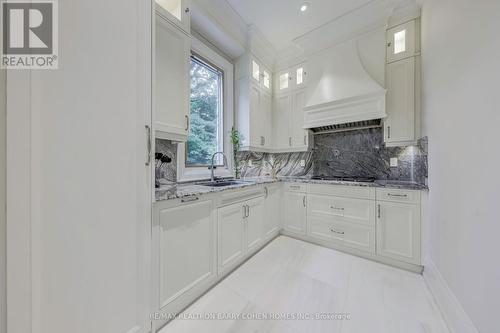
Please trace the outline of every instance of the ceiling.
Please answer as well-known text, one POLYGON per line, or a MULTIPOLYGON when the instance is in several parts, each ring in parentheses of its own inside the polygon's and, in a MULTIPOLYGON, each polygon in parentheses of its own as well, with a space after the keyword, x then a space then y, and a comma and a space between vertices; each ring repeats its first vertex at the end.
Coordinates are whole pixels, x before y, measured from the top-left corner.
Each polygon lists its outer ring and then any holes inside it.
POLYGON ((243 19, 246 23, 255 25, 274 46, 276 50, 280 51, 286 48, 291 44, 292 40, 312 30, 368 3, 374 0, 250 0, 226 0, 243 19), (300 8, 305 1, 309 4, 307 11, 301 13, 300 8))

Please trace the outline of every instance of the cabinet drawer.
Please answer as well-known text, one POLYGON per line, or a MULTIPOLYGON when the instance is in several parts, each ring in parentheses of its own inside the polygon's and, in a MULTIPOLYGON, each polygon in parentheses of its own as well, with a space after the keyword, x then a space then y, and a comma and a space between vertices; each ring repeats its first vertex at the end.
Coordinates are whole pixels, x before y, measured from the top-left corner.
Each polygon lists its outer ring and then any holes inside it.
POLYGON ((375 228, 370 227, 366 226, 336 221, 332 223, 331 231, 332 237, 332 241, 340 245, 353 248, 372 253, 375 253, 375 228))
POLYGON ((308 197, 308 216, 321 215, 330 216, 334 220, 344 221, 344 222, 361 224, 372 227, 375 227, 375 202, 371 200, 349 198, 333 196, 328 196, 309 194, 308 197))
POLYGON ((296 192, 306 192, 307 188, 307 184, 295 183, 286 183, 285 186, 285 191, 296 192))
POLYGON ((390 189, 385 189, 379 188, 376 192, 377 200, 383 201, 400 202, 416 204, 420 204, 420 191, 412 190, 390 189))
POLYGON ((333 196, 348 197, 360 199, 368 199, 375 200, 375 189, 370 187, 354 186, 346 186, 331 184, 308 184, 308 193, 314 194, 333 195, 333 196))

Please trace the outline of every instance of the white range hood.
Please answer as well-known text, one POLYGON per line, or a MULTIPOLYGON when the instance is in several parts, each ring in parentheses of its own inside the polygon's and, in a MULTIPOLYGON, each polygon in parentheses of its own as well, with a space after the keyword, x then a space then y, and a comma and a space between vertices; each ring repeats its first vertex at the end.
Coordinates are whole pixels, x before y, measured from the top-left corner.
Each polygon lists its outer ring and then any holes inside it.
MULTIPOLYGON (((386 90, 367 73, 361 59, 356 40, 350 40, 308 57, 308 86, 307 101, 304 111, 304 128, 309 129, 334 125, 367 121, 386 117, 385 106, 385 100, 386 90)), ((368 56, 364 55, 364 59, 371 64, 375 63, 384 66, 385 60, 377 61, 381 54, 369 54, 368 56)))

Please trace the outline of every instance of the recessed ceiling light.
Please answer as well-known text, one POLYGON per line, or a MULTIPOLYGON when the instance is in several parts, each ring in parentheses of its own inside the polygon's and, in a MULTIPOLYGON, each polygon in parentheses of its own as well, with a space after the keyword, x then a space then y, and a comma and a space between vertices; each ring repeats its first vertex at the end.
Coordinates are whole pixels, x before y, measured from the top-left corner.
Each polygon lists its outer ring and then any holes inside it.
POLYGON ((309 5, 306 1, 306 3, 303 3, 300 8, 301 13, 302 12, 304 12, 308 9, 309 5))

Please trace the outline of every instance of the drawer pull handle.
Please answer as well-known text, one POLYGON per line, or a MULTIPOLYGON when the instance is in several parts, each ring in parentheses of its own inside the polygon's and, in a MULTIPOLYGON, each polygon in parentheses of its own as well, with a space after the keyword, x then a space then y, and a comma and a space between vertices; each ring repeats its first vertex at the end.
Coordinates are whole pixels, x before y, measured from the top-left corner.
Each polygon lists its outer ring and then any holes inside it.
POLYGON ((331 229, 331 231, 335 233, 340 235, 344 235, 346 233, 343 231, 336 231, 335 229, 331 229))
POLYGON ((331 209, 339 210, 343 211, 346 209, 344 208, 343 208, 331 206, 331 209))
POLYGON ((306 196, 304 196, 303 199, 303 206, 306 207, 306 196))
POLYGON ((406 194, 395 194, 389 193, 386 195, 393 197, 400 197, 405 198, 409 196, 406 194))
POLYGON ((300 186, 296 186, 292 185, 291 187, 290 185, 290 189, 300 189, 300 186))
POLYGON ((186 203, 196 201, 200 199, 197 197, 193 197, 189 198, 181 199, 182 204, 183 203, 186 203))
POLYGON ((379 203, 378 208, 378 217, 380 220, 381 216, 381 206, 379 203))

